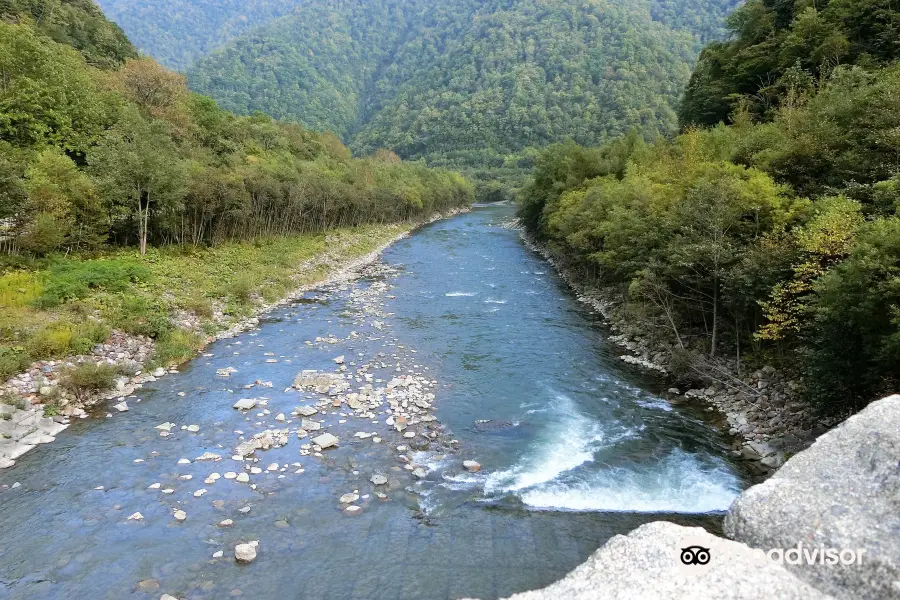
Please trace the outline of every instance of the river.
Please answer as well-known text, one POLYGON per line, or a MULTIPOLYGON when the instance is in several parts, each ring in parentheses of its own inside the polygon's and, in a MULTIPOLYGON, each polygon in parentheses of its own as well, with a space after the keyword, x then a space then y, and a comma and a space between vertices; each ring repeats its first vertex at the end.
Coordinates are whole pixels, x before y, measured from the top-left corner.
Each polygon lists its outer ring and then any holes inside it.
POLYGON ((729 459, 727 441, 689 408, 672 406, 652 392, 660 384, 618 361, 597 315, 580 303, 547 263, 523 244, 517 231, 503 226, 513 217, 510 206, 490 206, 426 226, 386 250, 380 263, 355 282, 326 286, 268 315, 256 330, 214 344, 181 370, 137 391, 125 413, 103 411, 77 423, 0 474, 0 542, 0 596, 11 598, 159 598, 162 593, 190 600, 230 598, 495 598, 548 584, 564 575, 612 536, 659 518, 718 530, 722 513, 747 483, 729 459), (386 424, 384 411, 366 420, 340 408, 317 415, 342 442, 319 457, 299 453, 304 441, 292 435, 287 445, 261 452, 250 485, 224 479, 203 483, 210 474, 242 469, 230 456, 240 440, 267 428, 294 427, 275 420, 278 413, 290 414, 305 396, 289 388, 300 370, 336 371, 336 357, 344 354, 349 373, 365 361, 375 383, 406 373, 434 382, 434 416, 460 449, 452 454, 437 446, 405 454, 428 475, 418 479, 398 460, 396 447, 409 442, 386 424), (259 539, 259 555, 251 565, 237 565, 233 556, 234 543, 259 539), (265 410, 235 411, 234 401, 251 396, 268 398, 265 410), (338 499, 356 491, 360 514, 347 515, 338 499), (470 474, 460 466, 464 459, 478 460, 483 470, 470 474), (195 461, 204 451, 223 455, 220 462, 195 461), (375 487, 369 477, 385 472, 390 483, 375 487), (161 437, 158 424, 175 423, 170 436, 161 437), (183 523, 172 518, 175 508, 186 511, 183 523), (354 438, 354 432, 372 432, 379 438, 354 438), (227 378, 216 373, 229 366, 237 370, 227 378))

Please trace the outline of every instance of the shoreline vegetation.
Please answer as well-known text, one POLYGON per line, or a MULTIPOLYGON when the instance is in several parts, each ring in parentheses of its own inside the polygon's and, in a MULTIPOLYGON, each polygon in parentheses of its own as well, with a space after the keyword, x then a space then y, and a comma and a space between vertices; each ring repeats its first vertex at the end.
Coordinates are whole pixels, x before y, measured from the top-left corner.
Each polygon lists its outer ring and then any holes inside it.
POLYGON ((900 83, 896 30, 900 11, 850 0, 821 7, 780 5, 750 0, 728 17, 729 38, 706 46, 686 90, 680 110, 680 135, 649 140, 637 130, 595 149, 568 142, 548 147, 537 160, 530 179, 519 194, 519 218, 530 236, 556 259, 619 330, 618 341, 633 354, 627 361, 670 373, 693 396, 706 398, 727 415, 730 431, 747 437, 750 450, 770 455, 773 468, 815 436, 900 386, 900 159, 900 107, 896 92, 900 83))
MULTIPOLYGON (((126 411, 125 397, 144 384, 155 380, 195 357, 208 343, 231 337, 259 324, 259 316, 315 287, 354 277, 358 269, 376 260, 385 249, 420 226, 469 209, 455 209, 421 221, 335 230, 308 236, 294 236, 228 244, 210 249, 168 247, 149 251, 142 264, 149 274, 144 280, 125 283, 115 291, 96 289, 79 301, 87 314, 83 322, 74 324, 64 315, 71 307, 49 309, 21 306, 19 316, 23 323, 46 321, 49 325, 24 343, 41 347, 38 342, 49 336, 69 341, 67 348, 85 347, 85 352, 67 354, 60 348, 60 355, 47 355, 7 379, 0 389, 0 414, 13 430, 7 440, 14 443, 0 449, 0 469, 12 466, 16 458, 38 443, 47 443, 68 424, 69 417, 86 417, 85 408, 112 398, 120 401, 112 408, 126 411), (142 307, 153 298, 163 299, 155 314, 129 314, 125 320, 109 308, 115 301, 142 307), (142 327, 155 319, 161 329, 151 338, 142 327), (82 330, 98 336, 95 340, 74 338, 82 330)), ((70 259, 66 264, 74 268, 85 264, 139 259, 134 250, 118 250, 101 259, 70 259)), ((49 273, 34 272, 34 281, 39 281, 49 273)))

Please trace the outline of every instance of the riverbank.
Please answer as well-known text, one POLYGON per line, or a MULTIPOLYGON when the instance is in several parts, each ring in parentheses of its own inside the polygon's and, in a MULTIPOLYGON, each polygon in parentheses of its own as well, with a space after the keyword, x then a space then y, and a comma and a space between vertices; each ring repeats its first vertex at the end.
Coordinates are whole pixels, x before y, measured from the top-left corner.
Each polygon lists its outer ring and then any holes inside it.
MULTIPOLYGON (((679 388, 669 387, 666 399, 673 404, 696 401, 704 403, 709 411, 716 411, 724 417, 726 431, 739 440, 731 449, 735 459, 747 461, 759 475, 767 475, 782 465, 788 457, 806 448, 820 435, 836 424, 819 420, 808 407, 794 397, 798 385, 785 374, 768 365, 748 373, 741 373, 734 359, 706 359, 703 373, 691 378, 692 387, 684 392, 679 388)), ((651 340, 637 332, 635 325, 623 309, 624 295, 621 289, 590 286, 567 262, 565 258, 537 241, 521 227, 520 232, 525 244, 546 259, 576 293, 579 300, 597 311, 614 334, 607 338, 625 351, 619 358, 624 362, 671 379, 671 365, 676 350, 674 346, 651 340)))
POLYGON ((86 409, 105 400, 118 399, 113 410, 128 411, 125 397, 193 357, 209 343, 235 335, 258 324, 259 316, 293 299, 315 286, 351 279, 359 268, 374 261, 383 250, 421 225, 461 212, 454 211, 419 222, 345 229, 309 236, 290 236, 252 243, 224 244, 213 249, 171 248, 152 250, 143 261, 133 251, 122 251, 97 259, 83 260, 71 259, 36 272, 20 271, 5 275, 0 285, 3 301, 3 325, 9 339, 0 350, 7 366, 17 353, 39 358, 8 379, 0 388, 0 468, 11 467, 17 458, 39 444, 51 442, 69 423, 69 418, 86 418, 86 409))

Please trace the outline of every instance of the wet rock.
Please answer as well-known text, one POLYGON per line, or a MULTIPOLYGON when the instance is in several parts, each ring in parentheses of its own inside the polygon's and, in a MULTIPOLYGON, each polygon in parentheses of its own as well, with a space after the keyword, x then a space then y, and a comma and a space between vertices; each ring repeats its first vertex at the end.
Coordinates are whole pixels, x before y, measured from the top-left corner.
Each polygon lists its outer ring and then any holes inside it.
POLYGON ((322 425, 318 422, 307 419, 303 419, 301 423, 301 429, 308 432, 313 431, 317 431, 321 429, 322 425))
POLYGON ((362 512, 362 507, 355 505, 350 505, 345 507, 343 512, 348 515, 354 515, 358 514, 362 512))
POLYGON ((387 484, 388 480, 385 475, 376 473, 369 480, 375 485, 383 485, 387 484))
POLYGON ((337 445, 340 439, 330 433, 325 433, 312 439, 312 442, 323 450, 337 445))
POLYGON ((206 452, 194 460, 196 461, 217 461, 221 460, 221 455, 214 453, 210 452, 206 452))
POLYGON ((240 483, 247 483, 250 481, 249 476, 246 472, 242 472, 236 476, 235 481, 239 482, 240 483))
POLYGON ((139 512, 136 512, 129 516, 127 520, 132 521, 132 520, 139 521, 143 520, 144 519, 143 515, 139 512))
POLYGON ((259 541, 252 541, 247 543, 237 544, 235 547, 235 560, 240 563, 248 564, 255 560, 257 556, 257 549, 259 545, 259 541))
POLYGON ((463 462, 463 468, 470 472, 476 472, 481 470, 481 464, 473 460, 467 460, 463 462))
POLYGON ((344 355, 342 355, 333 359, 333 360, 336 364, 341 365, 344 363, 345 359, 344 355))
POLYGON ((298 415, 302 417, 309 417, 314 415, 320 412, 316 408, 309 406, 303 406, 296 409, 295 412, 298 415))
POLYGON ((182 510, 175 510, 173 514, 174 517, 177 521, 181 522, 185 521, 187 517, 186 513, 182 510))
POLYGON ((259 400, 254 398, 250 398, 248 399, 242 399, 237 401, 233 406, 235 409, 242 410, 250 410, 257 406, 259 400))
POLYGON ((238 445, 235 450, 235 454, 239 456, 244 457, 251 455, 257 450, 265 450, 282 447, 288 443, 289 433, 287 428, 282 430, 267 430, 255 435, 250 439, 238 445))
POLYGON ((122 412, 126 412, 130 409, 129 408, 126 402, 123 401, 114 405, 114 407, 117 411, 122 412))
POLYGON ((148 579, 140 581, 138 585, 138 589, 142 592, 149 592, 158 590, 160 586, 159 581, 155 579, 148 579))
POLYGON ((350 504, 359 500, 359 494, 355 493, 348 493, 341 496, 339 500, 340 504, 350 504))

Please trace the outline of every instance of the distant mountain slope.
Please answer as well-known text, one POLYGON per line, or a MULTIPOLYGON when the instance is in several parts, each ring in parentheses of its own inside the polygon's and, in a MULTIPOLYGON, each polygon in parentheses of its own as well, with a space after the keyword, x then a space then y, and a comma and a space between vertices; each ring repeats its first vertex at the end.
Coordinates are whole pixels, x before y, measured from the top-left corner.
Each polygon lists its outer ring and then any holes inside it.
POLYGON ((116 67, 127 58, 137 57, 137 52, 123 32, 117 25, 107 19, 93 0, 0 0, 0 21, 16 24, 20 23, 32 25, 39 31, 59 43, 71 46, 78 50, 89 64, 104 69, 116 67))
POLYGON ((636 126, 647 136, 675 131, 675 106, 703 38, 717 35, 723 14, 734 4, 733 0, 684 0, 680 2, 629 2, 614 0, 455 0, 307 0, 296 12, 252 31, 196 62, 188 72, 192 87, 239 113, 261 111, 283 119, 294 119, 313 128, 335 130, 357 151, 368 153, 387 146, 407 158, 423 157, 435 164, 497 166, 517 160, 516 153, 570 137, 583 144, 596 144, 636 126), (695 24, 701 30, 694 34, 683 30, 695 24))
POLYGON ((225 44, 253 27, 290 13, 300 4, 302 0, 97 0, 106 15, 121 26, 139 48, 170 68, 184 70, 196 59, 225 44))

